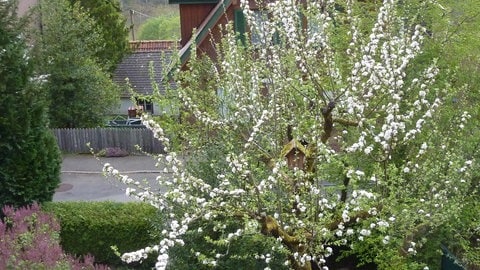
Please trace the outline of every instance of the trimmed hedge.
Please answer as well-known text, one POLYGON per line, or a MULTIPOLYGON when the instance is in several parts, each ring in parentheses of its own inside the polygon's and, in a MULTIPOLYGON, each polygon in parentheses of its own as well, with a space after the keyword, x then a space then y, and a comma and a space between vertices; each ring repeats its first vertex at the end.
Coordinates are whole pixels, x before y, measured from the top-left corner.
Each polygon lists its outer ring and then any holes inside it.
MULTIPOLYGON (((106 264, 112 266, 119 266, 123 263, 110 246, 116 246, 120 253, 128 252, 137 250, 158 242, 154 238, 152 222, 158 214, 157 209, 145 203, 91 202, 50 202, 42 205, 43 210, 54 214, 58 220, 61 226, 61 245, 67 253, 79 256, 87 254, 93 255, 98 263, 106 264)), ((147 261, 145 267, 152 266, 147 261)))

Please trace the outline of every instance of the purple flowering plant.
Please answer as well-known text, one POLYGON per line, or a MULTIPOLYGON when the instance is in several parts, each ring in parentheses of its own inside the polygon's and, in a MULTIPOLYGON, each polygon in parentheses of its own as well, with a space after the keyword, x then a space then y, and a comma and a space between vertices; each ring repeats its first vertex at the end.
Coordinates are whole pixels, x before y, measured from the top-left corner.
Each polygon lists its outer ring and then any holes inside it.
POLYGON ((38 203, 33 205, 21 207, 17 209, 11 206, 3 206, 2 211, 3 218, 0 221, 0 269, 36 269, 40 268, 51 269, 108 269, 108 267, 101 265, 95 265, 93 256, 88 255, 84 256, 83 260, 77 259, 72 256, 65 253, 60 244, 60 226, 52 214, 42 212, 38 203))

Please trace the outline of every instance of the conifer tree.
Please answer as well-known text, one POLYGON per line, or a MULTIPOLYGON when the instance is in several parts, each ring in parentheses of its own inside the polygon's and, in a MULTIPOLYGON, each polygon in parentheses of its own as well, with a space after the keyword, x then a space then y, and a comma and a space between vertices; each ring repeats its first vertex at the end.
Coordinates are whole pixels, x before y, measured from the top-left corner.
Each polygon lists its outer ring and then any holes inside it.
POLYGON ((119 1, 118 0, 108 1, 86 0, 70 0, 70 2, 73 6, 76 2, 86 11, 95 22, 98 27, 102 39, 105 44, 96 54, 96 57, 102 60, 102 62, 109 71, 113 71, 118 63, 122 60, 123 56, 128 52, 128 29, 126 26, 126 19, 123 17, 119 1))
POLYGON ((16 15, 16 1, 0 1, 0 106, 1 110, 0 117, 0 205, 22 205, 51 200, 56 188, 60 182, 59 174, 60 170, 60 154, 54 137, 48 127, 45 98, 37 79, 33 79, 32 64, 26 43, 22 33, 24 24, 16 15))

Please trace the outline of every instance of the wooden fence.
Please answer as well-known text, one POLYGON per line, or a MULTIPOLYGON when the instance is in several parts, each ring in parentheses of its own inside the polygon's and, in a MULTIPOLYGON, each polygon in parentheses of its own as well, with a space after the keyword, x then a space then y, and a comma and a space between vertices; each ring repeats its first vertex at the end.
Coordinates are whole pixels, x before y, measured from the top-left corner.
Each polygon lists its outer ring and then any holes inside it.
POLYGON ((88 145, 96 151, 112 147, 117 147, 130 153, 138 153, 136 146, 137 144, 144 152, 153 153, 159 153, 163 152, 163 146, 158 140, 153 137, 153 133, 149 130, 145 128, 67 128, 63 129, 51 129, 56 137, 60 150, 65 153, 89 153, 90 149, 88 145))

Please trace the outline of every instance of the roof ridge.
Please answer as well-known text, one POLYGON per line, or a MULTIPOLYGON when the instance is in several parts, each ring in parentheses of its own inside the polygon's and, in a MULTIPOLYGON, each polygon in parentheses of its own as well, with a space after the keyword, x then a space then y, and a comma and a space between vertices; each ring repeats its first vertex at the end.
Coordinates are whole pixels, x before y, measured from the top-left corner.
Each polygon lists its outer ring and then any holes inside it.
POLYGON ((170 51, 174 50, 178 50, 180 48, 180 44, 179 41, 173 40, 139 40, 135 41, 130 41, 129 43, 130 47, 133 51, 134 52, 154 52, 165 51, 170 50, 170 51))

